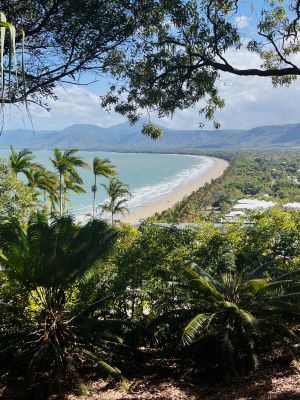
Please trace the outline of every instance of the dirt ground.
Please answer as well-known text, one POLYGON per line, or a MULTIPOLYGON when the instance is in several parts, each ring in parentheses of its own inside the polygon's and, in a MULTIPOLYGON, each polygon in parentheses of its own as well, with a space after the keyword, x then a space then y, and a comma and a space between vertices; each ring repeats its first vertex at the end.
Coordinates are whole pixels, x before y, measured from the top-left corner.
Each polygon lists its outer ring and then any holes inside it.
POLYGON ((222 383, 216 383, 216 374, 210 373, 205 376, 203 372, 199 374, 193 369, 179 368, 175 358, 155 358, 149 357, 141 360, 132 364, 127 364, 128 370, 126 375, 129 380, 122 387, 111 380, 99 379, 99 373, 92 369, 82 372, 81 377, 89 377, 89 381, 85 382, 88 395, 80 395, 75 388, 75 382, 70 381, 68 385, 69 389, 64 395, 53 395, 53 388, 49 381, 40 382, 30 389, 25 383, 24 378, 15 378, 11 380, 0 379, 0 400, 120 400, 300 400, 300 374, 299 363, 283 358, 272 357, 261 365, 259 370, 244 378, 237 379, 229 385, 222 383))
POLYGON ((103 381, 92 382, 88 386, 90 393, 89 395, 80 397, 72 394, 65 396, 69 400, 111 400, 213 400, 296 400, 300 400, 300 372, 295 368, 293 368, 283 371, 275 367, 263 369, 247 378, 239 380, 230 386, 219 385, 207 386, 203 383, 189 383, 187 379, 182 378, 178 380, 170 379, 161 379, 156 375, 146 377, 133 380, 129 383, 129 387, 127 392, 112 387, 103 381))

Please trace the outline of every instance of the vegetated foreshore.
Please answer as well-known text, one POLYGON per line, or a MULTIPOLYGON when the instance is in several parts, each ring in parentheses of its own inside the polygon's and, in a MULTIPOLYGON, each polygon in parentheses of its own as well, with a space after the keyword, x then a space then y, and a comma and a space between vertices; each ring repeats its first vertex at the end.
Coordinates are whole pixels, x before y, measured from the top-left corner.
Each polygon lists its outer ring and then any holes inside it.
POLYGON ((122 221, 133 225, 137 224, 142 220, 151 217, 154 213, 159 213, 174 206, 177 202, 181 201, 184 197, 189 195, 201 187, 215 179, 222 176, 229 164, 226 160, 219 158, 200 155, 203 157, 208 158, 214 161, 213 165, 206 169, 193 180, 188 183, 181 185, 171 192, 158 198, 152 200, 143 205, 130 210, 129 214, 123 217, 122 221))

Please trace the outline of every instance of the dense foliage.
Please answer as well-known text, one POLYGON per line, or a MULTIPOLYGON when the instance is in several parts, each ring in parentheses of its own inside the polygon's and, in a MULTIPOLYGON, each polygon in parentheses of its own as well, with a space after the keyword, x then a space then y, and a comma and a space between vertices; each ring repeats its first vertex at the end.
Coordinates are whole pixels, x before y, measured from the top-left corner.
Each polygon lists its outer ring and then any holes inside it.
POLYGON ((17 178, 14 172, 10 167, 4 160, 0 160, 0 215, 5 215, 10 214, 14 215, 20 219, 25 220, 33 210, 36 205, 36 199, 35 192, 29 187, 19 180, 17 178))
POLYGON ((44 376, 55 384, 55 379, 61 379, 73 369, 79 361, 78 355, 97 361, 100 367, 107 367, 112 374, 120 375, 119 371, 108 365, 100 358, 106 347, 101 342, 106 333, 105 322, 93 317, 93 312, 99 308, 105 300, 100 298, 93 305, 83 306, 76 302, 76 293, 79 281, 90 277, 86 274, 101 273, 101 265, 116 239, 116 232, 104 222, 93 220, 82 227, 76 226, 70 217, 63 217, 48 224, 46 215, 38 214, 30 219, 26 230, 24 230, 17 219, 12 217, 1 220, 0 227, 1 264, 5 275, 12 285, 20 288, 23 294, 22 303, 14 301, 14 293, 6 294, 6 299, 1 299, 1 306, 7 308, 6 319, 0 330, 1 369, 7 371, 20 371, 25 367, 28 377, 44 376), (11 308, 17 311, 18 318, 9 314, 11 308))
MULTIPOLYGON (((198 375, 205 374, 228 381, 259 367, 266 358, 273 359, 282 353, 289 362, 299 354, 300 279, 300 213, 276 207, 266 212, 253 214, 247 224, 242 221, 218 224, 206 214, 201 223, 184 228, 172 224, 162 225, 145 221, 139 229, 114 221, 104 222, 93 217, 84 225, 75 222, 66 213, 62 216, 48 212, 23 213, 23 219, 12 216, 10 208, 3 210, 0 221, 0 357, 1 382, 14 382, 22 376, 24 387, 39 390, 42 384, 46 399, 51 392, 63 389, 68 381, 87 395, 86 380, 104 373, 124 382, 124 376, 138 365, 144 355, 154 353, 157 361, 172 357, 172 368, 198 375)), ((281 199, 298 199, 298 185, 288 186, 289 176, 296 177, 300 168, 296 153, 248 154, 235 155, 222 183, 219 179, 197 192, 210 204, 225 193, 234 193, 235 198, 246 195, 254 180, 259 188, 258 194, 266 194, 281 199), (280 191, 275 190, 277 180, 283 183, 280 191)), ((66 169, 60 170, 62 190, 56 185, 56 192, 64 192, 68 175, 77 174, 76 163, 84 162, 73 151, 70 155, 56 152, 56 158, 66 169), (74 156, 75 164, 69 161, 74 156)), ((3 164, 17 182, 19 174, 30 183, 32 179, 32 155, 24 152, 14 159, 27 159, 22 171, 14 172, 3 164)), ((127 187, 120 183, 117 178, 112 178, 109 185, 127 191, 127 187)), ((109 163, 105 162, 109 175, 115 171, 109 163)), ((32 187, 18 181, 26 191, 32 187)), ((22 211, 21 203, 16 206, 17 213, 22 211)), ((172 217, 176 220, 177 207, 172 217)), ((186 203, 192 202, 196 193, 186 203)))

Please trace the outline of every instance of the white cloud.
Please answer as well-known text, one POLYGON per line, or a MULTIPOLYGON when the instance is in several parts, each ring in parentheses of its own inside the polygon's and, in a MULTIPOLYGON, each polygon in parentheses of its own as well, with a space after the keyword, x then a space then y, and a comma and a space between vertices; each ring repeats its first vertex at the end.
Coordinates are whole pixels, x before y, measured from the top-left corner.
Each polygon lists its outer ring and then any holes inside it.
MULTIPOLYGON (((84 88, 76 86, 70 86, 66 88, 59 87, 54 91, 58 98, 57 102, 51 99, 48 103, 51 110, 50 112, 35 104, 29 106, 31 116, 35 130, 46 129, 62 129, 74 124, 93 124, 105 127, 117 124, 125 120, 123 117, 113 112, 109 113, 101 109, 99 96, 91 92, 84 88)), ((15 107, 5 108, 5 129, 30 127, 30 121, 27 114, 23 108, 19 110, 15 107)))
POLYGON ((249 26, 250 18, 244 15, 240 15, 242 16, 239 16, 235 18, 235 22, 238 28, 245 28, 249 26))

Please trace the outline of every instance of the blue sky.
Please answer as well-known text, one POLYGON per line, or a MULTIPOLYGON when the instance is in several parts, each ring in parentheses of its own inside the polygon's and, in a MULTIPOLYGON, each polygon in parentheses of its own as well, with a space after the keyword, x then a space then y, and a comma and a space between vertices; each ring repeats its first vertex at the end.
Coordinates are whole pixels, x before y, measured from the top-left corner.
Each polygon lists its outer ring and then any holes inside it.
MULTIPOLYGON (((300 93, 300 81, 296 81, 290 88, 282 87, 274 89, 269 79, 254 77, 237 77, 227 74, 223 74, 218 83, 221 95, 225 98, 226 107, 217 113, 217 118, 224 128, 232 128, 243 129, 263 125, 293 123, 300 122, 300 118, 298 105, 300 93)), ((125 118, 113 113, 108 113, 100 108, 99 95, 104 94, 108 86, 109 78, 104 78, 100 81, 87 86, 73 86, 57 87, 56 92, 58 101, 50 101, 49 104, 52 110, 48 112, 33 104, 30 109, 35 129, 62 129, 73 124, 82 123, 89 123, 104 126, 110 126, 125 121, 125 118)), ((150 116, 153 121, 174 129, 196 129, 200 121, 199 111, 201 103, 192 108, 176 112, 172 119, 166 118, 160 120, 154 115, 150 116)), ((244 39, 252 36, 255 31, 255 26, 259 13, 259 7, 262 1, 254 1, 240 0, 240 11, 236 18, 236 22, 240 27, 244 39), (255 6, 253 11, 251 5, 255 6)), ((27 128, 31 127, 27 114, 22 110, 13 106, 5 108, 4 129, 27 128)), ((229 52, 228 56, 232 64, 238 67, 252 67, 259 66, 260 61, 257 56, 244 50, 229 52)), ((81 83, 88 81, 89 77, 85 76, 81 83)), ((208 123, 206 128, 211 128, 208 123)))

